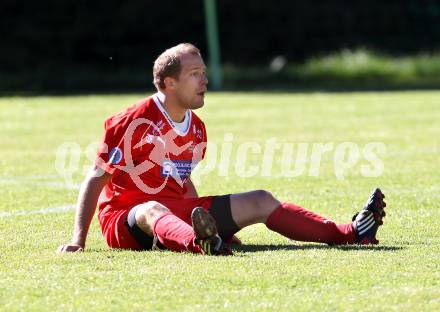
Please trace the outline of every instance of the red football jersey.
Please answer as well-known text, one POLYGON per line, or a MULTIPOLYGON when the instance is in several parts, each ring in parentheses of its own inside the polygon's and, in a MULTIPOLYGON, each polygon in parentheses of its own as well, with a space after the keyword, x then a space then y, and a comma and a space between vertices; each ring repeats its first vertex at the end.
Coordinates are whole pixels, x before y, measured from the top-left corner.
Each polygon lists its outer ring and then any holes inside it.
POLYGON ((135 205, 151 200, 182 198, 186 191, 186 183, 192 171, 199 161, 203 159, 206 148, 207 137, 204 124, 191 110, 187 111, 185 118, 189 118, 189 125, 184 133, 180 132, 162 106, 160 101, 156 94, 143 100, 106 120, 104 136, 100 146, 95 164, 107 172, 113 175, 111 180, 104 188, 100 196, 99 203, 100 210, 112 210, 127 209, 135 205))

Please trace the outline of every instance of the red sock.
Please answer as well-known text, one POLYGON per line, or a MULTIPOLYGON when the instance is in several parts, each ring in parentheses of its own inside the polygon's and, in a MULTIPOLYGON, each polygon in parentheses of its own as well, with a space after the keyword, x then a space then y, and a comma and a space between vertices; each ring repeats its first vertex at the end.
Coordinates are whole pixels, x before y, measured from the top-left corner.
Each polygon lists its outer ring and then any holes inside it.
POLYGON ((282 235, 294 240, 312 242, 320 242, 330 244, 350 244, 355 242, 355 234, 351 223, 347 224, 336 224, 333 222, 293 204, 287 203, 283 203, 271 213, 266 222, 266 226, 270 229, 281 234, 282 235))
POLYGON ((163 215, 156 220, 153 227, 153 231, 162 245, 163 245, 168 249, 174 251, 180 252, 184 251, 188 251, 196 253, 201 253, 200 247, 195 244, 195 234, 192 227, 176 216, 170 213, 163 215))

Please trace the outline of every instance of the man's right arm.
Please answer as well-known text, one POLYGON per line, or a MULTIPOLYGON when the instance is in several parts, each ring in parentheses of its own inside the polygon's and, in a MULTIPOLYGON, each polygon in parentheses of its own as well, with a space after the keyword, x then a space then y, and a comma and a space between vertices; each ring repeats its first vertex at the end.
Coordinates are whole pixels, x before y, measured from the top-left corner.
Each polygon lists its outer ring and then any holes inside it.
POLYGON ((94 215, 96 208, 99 196, 103 188, 111 179, 112 175, 106 172, 95 165, 94 166, 87 175, 81 186, 77 202, 76 212, 73 237, 71 243, 65 245, 61 245, 58 249, 58 252, 71 252, 82 251, 85 247, 86 239, 90 224, 94 215))

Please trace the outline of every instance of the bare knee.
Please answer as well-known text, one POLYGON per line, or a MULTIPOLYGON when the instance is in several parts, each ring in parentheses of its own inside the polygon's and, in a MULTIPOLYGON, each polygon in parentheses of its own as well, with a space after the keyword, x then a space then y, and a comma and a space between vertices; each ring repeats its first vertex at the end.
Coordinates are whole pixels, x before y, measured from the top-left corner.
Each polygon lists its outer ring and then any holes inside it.
POLYGON ((252 192, 255 194, 253 194, 256 205, 261 208, 264 209, 268 207, 272 207, 275 206, 275 209, 279 202, 269 191, 263 190, 257 190, 252 192))
POLYGON ((263 190, 258 190, 249 192, 231 195, 231 213, 233 219, 240 229, 249 225, 257 223, 265 223, 270 214, 281 204, 270 192, 263 190))
POLYGON ((267 218, 280 204, 280 203, 269 191, 263 190, 257 190, 253 192, 253 194, 254 206, 260 222, 265 222, 267 218))
POLYGON ((136 211, 135 217, 137 226, 143 231, 149 235, 153 237, 153 226, 156 220, 161 216, 165 214, 170 212, 168 208, 161 204, 155 201, 150 201, 139 206, 136 211))

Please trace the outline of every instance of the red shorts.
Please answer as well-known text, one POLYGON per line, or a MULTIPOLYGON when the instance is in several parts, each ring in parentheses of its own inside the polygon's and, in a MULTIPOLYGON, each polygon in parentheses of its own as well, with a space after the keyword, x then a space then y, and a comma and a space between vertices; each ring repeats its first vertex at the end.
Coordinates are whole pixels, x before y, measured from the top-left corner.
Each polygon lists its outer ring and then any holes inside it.
MULTIPOLYGON (((143 250, 142 246, 136 241, 129 231, 126 223, 128 214, 134 206, 119 209, 112 207, 105 208, 99 211, 98 217, 101 227, 102 232, 108 245, 112 248, 130 249, 137 250, 143 250)), ((213 197, 208 195, 207 197, 180 199, 166 199, 162 200, 158 199, 156 201, 162 204, 170 210, 175 215, 187 223, 191 225, 191 212, 196 207, 201 207, 208 211, 212 203, 213 197)))

